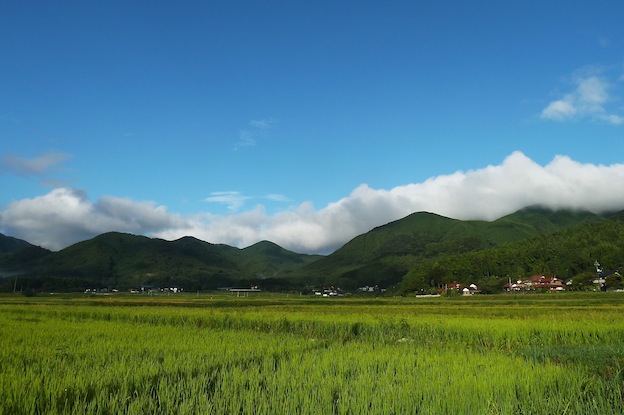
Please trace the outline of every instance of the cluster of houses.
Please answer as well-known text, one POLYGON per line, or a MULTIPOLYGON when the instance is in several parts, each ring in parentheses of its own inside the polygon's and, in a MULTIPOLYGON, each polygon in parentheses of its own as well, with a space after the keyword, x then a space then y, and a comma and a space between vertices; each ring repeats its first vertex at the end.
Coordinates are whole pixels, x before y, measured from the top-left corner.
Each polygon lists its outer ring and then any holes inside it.
POLYGON ((339 288, 331 286, 332 287, 328 287, 321 289, 314 290, 314 294, 317 296, 326 297, 330 297, 343 296, 344 292, 339 288))
POLYGON ((386 292, 386 289, 385 288, 381 288, 377 285, 373 286, 367 286, 359 287, 358 290, 362 292, 371 293, 382 293, 386 292))
POLYGON ((563 291, 567 288, 564 280, 554 277, 549 277, 542 274, 538 274, 530 277, 524 280, 518 280, 514 283, 511 281, 504 286, 505 291, 510 292, 537 291, 550 291, 552 292, 563 291))
POLYGON ((600 264, 596 261, 594 265, 596 269, 595 279, 593 281, 594 284, 598 286, 602 290, 606 290, 607 286, 607 278, 615 275, 621 277, 617 270, 612 270, 604 271, 600 264))
POLYGON ((437 294, 457 292, 458 294, 466 296, 476 294, 480 292, 476 284, 465 285, 455 282, 450 283, 441 288, 436 291, 437 294))
MULTIPOLYGON (((152 286, 142 286, 139 288, 132 288, 127 291, 131 294, 146 294, 155 295, 164 293, 167 294, 175 294, 183 292, 183 289, 180 287, 170 287, 160 288, 152 286)), ((91 294, 102 294, 117 293, 120 291, 118 289, 98 288, 87 288, 84 293, 91 294)))
POLYGON ((159 288, 151 286, 143 286, 139 289, 131 289, 128 291, 132 294, 148 294, 155 295, 163 293, 167 294, 171 294, 171 293, 175 294, 183 292, 183 289, 179 287, 171 287, 159 288))
MULTIPOLYGON (((569 289, 573 286, 573 279, 565 281, 555 276, 549 277, 542 274, 538 274, 530 277, 524 280, 519 280, 514 283, 510 280, 504 287, 505 291, 510 292, 540 291, 557 292, 569 289)), ((607 278, 613 276, 621 276, 617 270, 612 270, 604 271, 600 264, 596 261, 594 264, 596 272, 592 281, 596 290, 603 291, 607 289, 607 278)))
POLYGON ((87 288, 86 290, 85 288, 85 293, 96 294, 100 294, 117 293, 118 291, 117 289, 113 289, 109 290, 108 288, 87 288))
MULTIPOLYGON (((519 279, 514 282, 510 278, 508 283, 503 286, 504 290, 509 293, 518 292, 558 292, 573 289, 573 279, 566 281, 555 276, 547 276, 543 274, 539 274, 523 279, 519 279)), ((620 277, 620 273, 616 270, 604 271, 599 263, 596 260, 595 264, 596 272, 592 281, 595 290, 601 290, 603 291, 607 289, 607 278, 614 275, 620 277)), ((465 285, 455 282, 445 285, 445 287, 437 290, 437 294, 458 292, 461 295, 472 295, 479 292, 478 288, 475 284, 465 285)))
MULTIPOLYGON (((507 292, 513 293, 514 292, 560 292, 570 289, 572 282, 570 281, 567 282, 562 279, 555 276, 547 276, 543 274, 537 274, 525 279, 519 279, 514 282, 510 280, 503 288, 507 292)), ((438 290, 437 294, 455 292, 461 295, 472 295, 480 292, 475 284, 465 285, 455 282, 453 282, 438 290)), ((601 272, 595 275, 593 282, 597 290, 604 290, 606 287, 606 277, 616 274, 619 275, 617 271, 601 272)))

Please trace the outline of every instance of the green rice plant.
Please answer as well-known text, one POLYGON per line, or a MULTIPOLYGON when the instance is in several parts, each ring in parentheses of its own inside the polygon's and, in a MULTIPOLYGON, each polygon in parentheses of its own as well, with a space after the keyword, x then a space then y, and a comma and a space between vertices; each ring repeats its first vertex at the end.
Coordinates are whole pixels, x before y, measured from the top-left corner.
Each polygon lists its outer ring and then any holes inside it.
POLYGON ((624 303, 609 295, 603 303, 590 296, 585 304, 580 297, 527 296, 526 302, 518 298, 449 299, 432 301, 396 299, 333 302, 296 299, 219 300, 186 298, 176 299, 32 299, 0 298, 0 414, 144 414, 281 414, 304 413, 352 414, 554 414, 624 414, 624 339, 624 303))

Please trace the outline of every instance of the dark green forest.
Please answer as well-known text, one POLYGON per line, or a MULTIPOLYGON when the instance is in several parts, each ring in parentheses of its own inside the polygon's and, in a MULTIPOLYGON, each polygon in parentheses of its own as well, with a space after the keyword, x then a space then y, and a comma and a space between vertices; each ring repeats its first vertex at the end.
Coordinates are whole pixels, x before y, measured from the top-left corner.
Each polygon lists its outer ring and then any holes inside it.
MULTIPOLYGON (((571 287, 577 289, 594 289, 590 282, 596 272, 594 262, 598 261, 605 270, 620 270, 624 264, 624 223, 617 220, 610 220, 600 223, 580 226, 486 249, 458 254, 444 254, 430 260, 422 262, 410 269, 401 282, 399 292, 426 290, 454 281, 466 284, 475 283, 485 292, 500 292, 509 279, 515 280, 538 274, 553 276, 572 281, 571 287)), ((622 288, 621 280, 617 276, 609 280, 609 288, 622 288)))

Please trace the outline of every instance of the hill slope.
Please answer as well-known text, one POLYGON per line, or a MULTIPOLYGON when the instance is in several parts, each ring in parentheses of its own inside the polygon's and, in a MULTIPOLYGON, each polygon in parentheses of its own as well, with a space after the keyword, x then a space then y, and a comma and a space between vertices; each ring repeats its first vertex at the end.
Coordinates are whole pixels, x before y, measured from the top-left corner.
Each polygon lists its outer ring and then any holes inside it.
POLYGON ((599 223, 607 220, 600 216, 589 212, 555 211, 535 207, 525 209, 492 222, 480 221, 464 221, 452 219, 426 212, 419 212, 377 228, 355 238, 330 255, 302 269, 299 274, 300 278, 313 284, 335 284, 350 288, 367 285, 389 286, 400 282, 407 272, 421 262, 431 260, 443 255, 455 255, 487 249, 506 243, 519 241, 539 235, 589 223, 599 223))
POLYGON ((24 271, 25 265, 30 263, 51 253, 51 251, 45 249, 31 244, 26 241, 12 237, 4 235, 0 233, 0 278, 20 274, 24 271))
MULTIPOLYGON (((73 286, 77 289, 88 288, 130 288, 144 285, 167 286, 181 286, 188 290, 213 289, 223 286, 258 284, 268 277, 284 278, 293 269, 312 262, 320 257, 293 253, 269 242, 262 242, 243 250, 226 245, 211 244, 192 237, 185 237, 174 241, 170 241, 114 232, 110 232, 73 245, 65 249, 20 264, 19 269, 27 276, 38 279, 40 284, 57 285, 61 280, 64 287, 73 286)), ((277 285, 281 282, 273 280, 268 282, 277 285)))
MULTIPOLYGON (((465 284, 476 283, 486 292, 500 292, 502 286, 510 280, 525 279, 529 275, 543 274, 573 281, 573 287, 579 278, 584 279, 585 288, 593 288, 592 282, 596 271, 593 263, 597 260, 605 271, 624 270, 624 222, 617 215, 599 222, 566 227, 557 231, 544 234, 512 243, 508 243, 484 250, 455 255, 441 255, 433 259, 422 261, 410 269, 400 284, 399 292, 426 291, 450 282, 459 282, 465 284)), ((624 288, 621 279, 615 277, 606 284, 612 288, 624 288)))
POLYGON ((0 276, 20 274, 23 281, 30 280, 37 289, 71 290, 89 288, 117 287, 123 289, 144 285, 167 286, 181 286, 188 290, 213 289, 225 286, 245 286, 258 284, 267 289, 279 289, 334 285, 347 289, 368 285, 395 286, 407 291, 419 286, 432 286, 448 279, 472 279, 487 275, 548 269, 561 275, 571 275, 593 263, 594 259, 605 258, 609 264, 616 263, 617 246, 608 240, 619 241, 619 236, 607 233, 609 229, 617 229, 624 213, 620 212, 604 217, 592 213, 565 210, 554 211, 532 206, 492 222, 455 220, 430 213, 420 212, 376 228, 351 240, 340 249, 326 257, 297 254, 268 241, 263 241, 243 249, 204 242, 192 237, 171 241, 113 232, 104 234, 54 253, 32 246, 0 254, 0 276), (598 239, 590 236, 595 229, 600 229, 598 239), (556 235, 568 235, 562 240, 556 235))
POLYGON ((14 252, 27 247, 32 247, 33 245, 23 240, 8 236, 4 235, 5 234, 0 233, 0 254, 14 252))

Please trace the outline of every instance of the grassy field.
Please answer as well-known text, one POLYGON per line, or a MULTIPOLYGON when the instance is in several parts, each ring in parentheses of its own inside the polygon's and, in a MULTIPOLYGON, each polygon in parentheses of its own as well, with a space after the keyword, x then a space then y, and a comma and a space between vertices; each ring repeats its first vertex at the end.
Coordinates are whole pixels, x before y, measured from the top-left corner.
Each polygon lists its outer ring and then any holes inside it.
POLYGON ((62 295, 30 297, 7 295, 0 297, 0 414, 395 414, 623 414, 624 406, 624 293, 586 293, 558 295, 519 295, 437 299, 392 298, 384 299, 328 299, 262 294, 247 299, 215 294, 149 297, 120 295, 95 297, 62 295))

